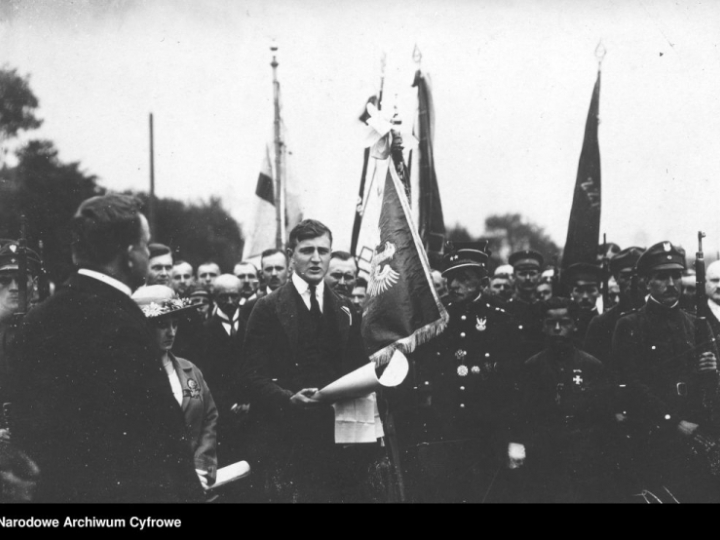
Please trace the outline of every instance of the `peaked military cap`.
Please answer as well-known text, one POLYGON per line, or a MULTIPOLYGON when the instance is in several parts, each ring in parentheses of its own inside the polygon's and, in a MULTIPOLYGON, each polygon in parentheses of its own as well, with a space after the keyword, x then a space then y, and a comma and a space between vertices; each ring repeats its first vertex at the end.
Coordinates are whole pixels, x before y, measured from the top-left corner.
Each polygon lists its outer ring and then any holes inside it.
MULTIPOLYGON (((15 271, 19 270, 20 254, 20 247, 17 241, 11 240, 0 239, 0 272, 15 271)), ((33 249, 26 248, 28 271, 35 274, 41 269, 41 259, 33 249)))
POLYGON ((611 272, 615 273, 623 269, 635 267, 641 255, 644 253, 645 249, 636 246, 632 246, 622 250, 609 260, 609 267, 611 272))
POLYGON ((446 242, 446 249, 450 251, 444 256, 444 262, 445 270, 441 273, 444 277, 450 273, 463 268, 473 268, 483 273, 483 275, 487 273, 486 265, 489 259, 488 241, 478 241, 476 242, 446 242))
POLYGON ((656 244, 647 249, 640 257, 636 264, 638 273, 642 275, 648 275, 651 271, 658 270, 685 270, 686 266, 685 257, 670 241, 664 241, 656 244))
POLYGON ((592 264, 579 262, 569 266, 563 273, 563 278, 567 284, 571 284, 580 281, 596 282, 599 283, 602 279, 602 268, 592 264))
POLYGON ((515 269, 526 267, 531 267, 540 269, 544 264, 544 257, 539 253, 532 250, 524 250, 522 251, 516 252, 510 255, 509 262, 513 267, 515 269))

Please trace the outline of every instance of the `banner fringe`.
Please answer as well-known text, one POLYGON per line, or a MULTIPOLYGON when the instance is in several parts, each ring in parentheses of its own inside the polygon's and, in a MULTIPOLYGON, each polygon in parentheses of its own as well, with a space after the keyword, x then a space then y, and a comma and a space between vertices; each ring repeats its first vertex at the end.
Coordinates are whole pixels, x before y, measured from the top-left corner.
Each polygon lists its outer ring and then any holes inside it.
POLYGON ((396 349, 406 354, 412 353, 418 346, 441 334, 446 329, 449 319, 448 311, 441 312, 441 318, 414 331, 411 335, 396 341, 379 350, 370 356, 370 361, 375 363, 376 369, 385 365, 390 361, 396 349))

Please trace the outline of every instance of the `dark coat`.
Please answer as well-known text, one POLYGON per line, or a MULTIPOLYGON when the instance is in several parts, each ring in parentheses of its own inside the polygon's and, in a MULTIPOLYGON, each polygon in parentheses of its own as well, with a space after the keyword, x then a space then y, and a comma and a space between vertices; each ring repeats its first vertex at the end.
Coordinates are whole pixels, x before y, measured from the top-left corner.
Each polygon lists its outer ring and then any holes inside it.
POLYGON ((591 320, 586 333, 583 348, 585 351, 607 365, 610 357, 613 334, 617 321, 624 312, 620 305, 616 305, 600 314, 596 316, 591 320))
MULTIPOLYGON (((267 471, 270 501, 336 502, 358 500, 363 476, 353 458, 339 445, 334 444, 334 414, 331 406, 293 407, 289 399, 302 388, 314 386, 320 388, 332 380, 310 380, 298 353, 300 349, 300 309, 305 309, 293 282, 289 281, 270 295, 258 299, 248 322, 244 347, 245 359, 240 379, 251 400, 250 413, 258 429, 253 431, 253 455, 261 460, 260 468, 267 471)), ((332 322, 338 333, 337 343, 340 354, 324 372, 339 377, 369 362, 360 333, 360 322, 349 303, 325 286, 323 316, 332 322)))
POLYGON ((38 464, 41 474, 36 501, 43 502, 191 502, 203 500, 202 490, 194 469, 193 456, 186 436, 183 415, 174 398, 160 359, 160 352, 145 316, 132 299, 113 287, 92 278, 76 274, 54 295, 27 315, 18 337, 20 358, 17 371, 18 395, 14 405, 15 424, 13 438, 38 464))

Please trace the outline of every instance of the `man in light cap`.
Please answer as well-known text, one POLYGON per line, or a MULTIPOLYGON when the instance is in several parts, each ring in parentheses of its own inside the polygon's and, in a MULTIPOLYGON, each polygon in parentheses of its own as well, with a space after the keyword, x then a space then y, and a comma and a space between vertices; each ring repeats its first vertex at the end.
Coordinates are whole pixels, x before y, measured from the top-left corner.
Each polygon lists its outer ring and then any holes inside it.
POLYGON ((601 361, 607 366, 611 348, 613 332, 618 319, 625 313, 637 307, 635 302, 637 298, 644 298, 644 284, 638 279, 633 283, 634 268, 644 249, 634 246, 622 250, 609 261, 610 271, 620 287, 620 298, 619 303, 591 320, 586 333, 583 349, 590 354, 601 361))
POLYGON ((510 254, 509 261, 513 268, 513 275, 515 291, 512 298, 506 303, 505 309, 517 319, 524 346, 522 356, 526 359, 540 352, 544 347, 544 338, 542 322, 542 316, 538 311, 538 307, 534 305, 537 285, 540 278, 540 272, 544 263, 544 257, 539 253, 532 250, 525 250, 510 254))
POLYGON ((402 450, 401 464, 404 471, 409 500, 413 502, 477 502, 502 500, 500 482, 493 483, 493 476, 504 459, 507 442, 503 430, 507 425, 514 392, 514 377, 522 359, 518 349, 520 341, 517 322, 501 308, 495 298, 482 292, 487 280, 487 262, 486 243, 456 243, 445 257, 446 270, 442 273, 448 280, 450 299, 447 307, 450 318, 447 329, 442 335, 423 346, 412 356, 413 368, 397 392, 388 392, 395 409, 398 439, 402 450))
POLYGON ((637 427, 640 446, 635 461, 643 493, 651 492, 655 497, 668 502, 720 502, 717 481, 710 471, 711 464, 706 451, 708 437, 717 444, 715 439, 718 428, 717 401, 718 390, 717 351, 708 323, 697 319, 679 308, 682 273, 686 266, 684 257, 670 241, 652 245, 637 261, 637 273, 646 277, 650 296, 644 306, 619 318, 614 331, 612 346, 612 362, 616 363, 621 381, 628 387, 622 404, 628 420, 637 427))
POLYGON ((575 332, 573 338, 576 346, 582 349, 587 329, 591 320, 598 315, 597 304, 600 293, 600 284, 602 280, 602 269, 598 266, 585 263, 575 263, 567 268, 563 274, 563 278, 570 293, 571 300, 576 304, 577 308, 575 318, 575 332))

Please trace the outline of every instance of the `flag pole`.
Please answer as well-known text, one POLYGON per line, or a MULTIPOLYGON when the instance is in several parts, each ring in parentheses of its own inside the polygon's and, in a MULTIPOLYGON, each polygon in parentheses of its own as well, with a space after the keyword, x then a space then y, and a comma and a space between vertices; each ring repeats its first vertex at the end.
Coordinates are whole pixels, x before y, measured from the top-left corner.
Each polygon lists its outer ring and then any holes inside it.
POLYGON ((149 225, 151 234, 152 237, 156 232, 156 219, 155 196, 154 162, 154 139, 153 114, 149 113, 149 132, 150 154, 150 184, 148 208, 149 225))
POLYGON ((275 157, 275 187, 274 191, 276 215, 276 248, 283 250, 285 238, 285 209, 284 182, 282 181, 283 169, 282 157, 283 145, 281 138, 280 97, 280 90, 279 83, 277 79, 277 71, 278 63, 276 57, 276 53, 278 48, 275 44, 270 47, 273 54, 271 65, 273 70, 274 108, 274 135, 275 157))

